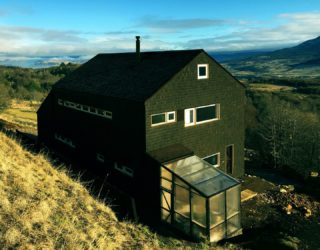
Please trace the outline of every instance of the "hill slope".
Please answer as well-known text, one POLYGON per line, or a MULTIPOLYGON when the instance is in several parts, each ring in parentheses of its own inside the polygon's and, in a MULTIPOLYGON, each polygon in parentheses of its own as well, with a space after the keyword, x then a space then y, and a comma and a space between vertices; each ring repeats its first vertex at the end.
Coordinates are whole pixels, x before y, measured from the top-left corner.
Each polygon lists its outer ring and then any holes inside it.
POLYGON ((145 227, 129 223, 119 222, 111 209, 102 203, 92 198, 88 192, 81 184, 70 179, 64 171, 54 169, 43 155, 33 155, 25 150, 12 139, 0 132, 0 249, 129 249, 150 249, 160 248, 158 238, 145 227))
POLYGON ((299 79, 320 79, 320 36, 314 39, 306 41, 296 46, 271 52, 265 53, 240 60, 228 61, 225 65, 232 73, 239 77, 255 77, 278 78, 284 78, 288 79, 292 78, 299 79))

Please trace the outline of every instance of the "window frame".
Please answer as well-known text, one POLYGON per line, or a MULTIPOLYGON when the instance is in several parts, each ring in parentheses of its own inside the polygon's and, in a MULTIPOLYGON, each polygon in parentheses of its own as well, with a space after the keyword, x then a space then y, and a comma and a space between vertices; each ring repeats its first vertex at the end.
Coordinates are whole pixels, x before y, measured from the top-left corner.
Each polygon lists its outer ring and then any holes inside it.
POLYGON ((205 159, 206 159, 215 155, 217 155, 217 164, 216 165, 212 165, 212 164, 208 162, 208 163, 214 167, 220 167, 221 163, 220 165, 221 162, 220 161, 221 157, 220 159, 220 152, 218 152, 204 157, 201 159, 205 160, 207 162, 205 159))
MULTIPOLYGON (((188 127, 196 125, 205 123, 210 122, 217 120, 220 120, 220 105, 218 102, 217 104, 213 104, 202 106, 197 107, 193 108, 189 108, 184 110, 184 119, 185 127, 188 127), (211 107, 214 106, 216 107, 216 118, 206 120, 198 122, 196 118, 197 118, 197 109, 208 107, 211 107), (188 111, 192 111, 193 121, 191 122, 186 123, 186 114, 188 111)), ((191 117, 190 114, 189 117, 191 117)))
POLYGON ((176 122, 176 111, 167 111, 169 112, 165 112, 154 114, 153 113, 150 117, 151 127, 153 127, 165 124, 172 123, 176 122), (158 115, 164 115, 165 117, 165 121, 163 122, 158 123, 154 124, 152 122, 152 117, 158 115), (169 120, 169 116, 170 114, 174 114, 174 118, 173 120, 169 120))
POLYGON ((209 64, 197 64, 197 79, 208 79, 209 77, 209 64), (206 74, 204 76, 200 76, 200 69, 201 67, 205 67, 206 71, 206 74))

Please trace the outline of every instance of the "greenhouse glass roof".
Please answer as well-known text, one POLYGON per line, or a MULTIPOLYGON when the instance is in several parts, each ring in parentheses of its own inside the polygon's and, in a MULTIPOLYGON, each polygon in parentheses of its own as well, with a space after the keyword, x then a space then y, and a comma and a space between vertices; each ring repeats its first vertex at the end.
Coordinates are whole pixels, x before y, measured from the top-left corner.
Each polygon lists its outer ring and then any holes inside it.
POLYGON ((190 186, 203 195, 209 197, 213 195, 228 189, 234 186, 239 184, 239 181, 221 171, 202 159, 194 155, 189 157, 172 162, 163 165, 172 172, 183 180, 190 185, 190 186))

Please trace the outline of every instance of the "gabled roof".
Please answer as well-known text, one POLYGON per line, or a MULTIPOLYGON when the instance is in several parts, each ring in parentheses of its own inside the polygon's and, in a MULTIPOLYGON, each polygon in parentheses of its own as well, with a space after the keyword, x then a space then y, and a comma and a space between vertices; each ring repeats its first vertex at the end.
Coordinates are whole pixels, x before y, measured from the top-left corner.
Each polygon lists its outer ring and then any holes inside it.
POLYGON ((186 65, 196 56, 204 51, 201 49, 197 50, 166 51, 154 52, 142 52, 139 63, 136 58, 136 53, 125 53, 99 54, 80 67, 72 73, 55 84, 54 88, 101 95, 105 96, 123 98, 138 101, 144 101, 151 96, 163 85, 186 65))

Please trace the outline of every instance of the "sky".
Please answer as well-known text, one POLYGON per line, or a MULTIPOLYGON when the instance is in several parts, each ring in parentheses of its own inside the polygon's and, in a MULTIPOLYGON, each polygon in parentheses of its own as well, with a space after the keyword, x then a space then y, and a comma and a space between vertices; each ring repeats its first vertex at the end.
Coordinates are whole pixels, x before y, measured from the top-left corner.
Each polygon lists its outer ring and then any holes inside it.
POLYGON ((27 0, 0 0, 0 54, 19 56, 50 56, 93 55, 104 52, 111 52, 134 51, 136 34, 141 36, 141 51, 183 49, 195 49, 202 48, 208 51, 234 51, 284 48, 320 36, 320 0, 209 0, 195 1, 161 0, 157 1, 151 0, 90 0, 79 0, 75 1, 67 0, 27 0))

